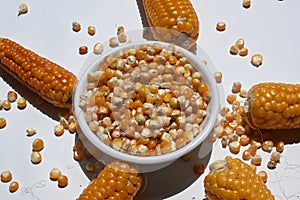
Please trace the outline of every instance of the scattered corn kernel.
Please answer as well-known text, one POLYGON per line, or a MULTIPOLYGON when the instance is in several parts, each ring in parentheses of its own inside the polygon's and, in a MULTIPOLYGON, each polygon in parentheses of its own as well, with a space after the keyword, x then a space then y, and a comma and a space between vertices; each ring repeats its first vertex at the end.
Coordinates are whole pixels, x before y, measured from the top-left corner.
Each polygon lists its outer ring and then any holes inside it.
POLYGON ((216 72, 214 72, 214 77, 217 83, 221 83, 222 82, 222 78, 223 78, 222 72, 218 71, 216 72))
POLYGON ((58 179, 58 178, 62 176, 62 174, 61 170, 55 167, 51 169, 49 175, 50 179, 53 181, 57 181, 58 179))
POLYGON ((244 39, 240 38, 236 40, 235 44, 236 48, 237 46, 240 51, 243 47, 244 49, 245 43, 244 39))
POLYGON ((11 108, 11 102, 7 100, 3 100, 2 104, 2 108, 5 110, 10 110, 11 108))
POLYGON ((119 46, 119 43, 117 38, 115 37, 111 37, 109 40, 109 46, 111 47, 115 47, 119 46))
POLYGON ((4 128, 5 127, 7 123, 5 118, 0 117, 0 129, 4 128))
POLYGON ((229 143, 229 146, 230 152, 234 154, 238 154, 240 151, 240 145, 239 141, 233 141, 229 143))
POLYGON ((17 93, 13 91, 9 91, 7 94, 7 100, 12 103, 13 102, 15 102, 16 101, 18 97, 17 93))
POLYGON ((16 181, 12 181, 9 186, 9 191, 12 193, 16 192, 19 188, 19 183, 16 181))
POLYGON ((230 54, 235 55, 237 55, 239 53, 239 49, 236 45, 232 45, 231 47, 230 45, 230 51, 229 49, 230 54))
POLYGON ((70 124, 69 122, 68 129, 70 133, 75 133, 77 129, 77 126, 75 122, 71 122, 70 124))
POLYGON ((277 152, 282 153, 284 149, 284 142, 283 141, 279 141, 276 145, 276 150, 277 152))
POLYGON ((27 136, 32 136, 36 134, 37 133, 35 129, 33 128, 27 128, 26 130, 27 136))
POLYGON ((101 42, 97 42, 97 44, 96 42, 93 48, 93 53, 97 55, 102 54, 104 50, 104 47, 102 43, 101 42))
POLYGON ((96 31, 96 28, 93 26, 88 26, 88 34, 92 36, 95 35, 96 31))
POLYGON ((234 104, 232 103, 236 101, 236 95, 232 94, 227 95, 227 99, 226 97, 228 103, 230 104, 234 104))
POLYGON ((27 5, 25 4, 20 4, 18 10, 18 16, 23 15, 21 14, 26 14, 28 11, 29 10, 27 5))
POLYGON ((262 65, 263 61, 263 56, 260 54, 254 54, 251 58, 251 64, 256 67, 260 67, 258 66, 262 65))
POLYGON ((198 162, 194 164, 194 172, 201 175, 201 173, 202 175, 205 169, 205 166, 203 162, 198 162))
POLYGON ((81 29, 81 24, 79 22, 75 21, 73 22, 72 23, 72 30, 76 32, 79 32, 81 29))
POLYGON ((27 105, 27 101, 24 97, 20 97, 17 101, 17 107, 20 109, 24 109, 27 105))
POLYGON ((124 26, 118 26, 117 29, 117 35, 121 35, 120 34, 125 32, 125 30, 124 26))
POLYGON ((68 177, 66 175, 62 175, 57 179, 58 183, 58 186, 61 188, 63 188, 67 186, 68 184, 68 177))
POLYGON ((251 4, 251 0, 243 0, 242 3, 243 7, 246 8, 250 8, 251 4))
POLYGON ((8 182, 12 180, 12 173, 8 170, 6 170, 2 172, 1 175, 1 181, 4 182, 8 182))
POLYGON ((242 84, 239 82, 234 82, 232 85, 231 91, 233 92, 231 93, 239 93, 241 90, 242 84))
POLYGON ((250 142, 250 139, 248 135, 243 134, 243 135, 240 136, 240 140, 239 140, 241 145, 243 146, 247 146, 250 142))
POLYGON ((87 162, 85 166, 86 171, 89 172, 94 172, 95 170, 95 163, 93 162, 87 162))
POLYGON ((251 159, 251 164, 255 165, 256 166, 257 166, 261 165, 262 159, 262 158, 259 154, 255 154, 251 159))
POLYGON ((243 151, 242 158, 244 160, 250 160, 252 156, 251 155, 249 149, 247 149, 243 151))
POLYGON ((59 124, 54 127, 54 132, 56 136, 60 136, 64 134, 64 130, 65 130, 63 125, 59 124))
POLYGON ((266 140, 268 141, 264 141, 262 145, 262 149, 267 152, 271 152, 274 145, 272 141, 270 140, 266 140))
POLYGON ((119 34, 118 35, 118 41, 121 43, 125 43, 127 40, 127 36, 124 32, 119 34))
POLYGON ((275 169, 277 165, 277 162, 276 162, 272 160, 270 160, 269 162, 268 160, 267 167, 270 169, 275 169))
POLYGON ((241 49, 240 48, 239 55, 242 56, 247 56, 248 54, 248 48, 244 47, 241 49))
POLYGON ((44 143, 42 139, 38 138, 34 140, 32 144, 32 150, 35 151, 41 151, 44 147, 44 143))
POLYGON ((82 55, 89 53, 88 52, 88 47, 86 46, 80 46, 79 49, 79 54, 82 55))
POLYGON ((217 30, 220 31, 224 31, 226 28, 226 23, 221 21, 219 22, 217 22, 216 27, 217 30))
POLYGON ((271 153, 270 159, 271 161, 275 161, 276 163, 280 162, 280 158, 281 156, 279 152, 275 151, 271 153))
POLYGON ((268 178, 268 175, 266 171, 262 170, 263 171, 259 171, 257 174, 262 180, 265 184, 266 183, 268 178))
POLYGON ((240 97, 243 98, 247 98, 248 96, 248 91, 244 89, 241 89, 240 93, 239 94, 240 97))
POLYGON ((36 151, 32 151, 31 156, 31 162, 34 164, 39 164, 42 160, 42 154, 41 156, 40 152, 36 151))

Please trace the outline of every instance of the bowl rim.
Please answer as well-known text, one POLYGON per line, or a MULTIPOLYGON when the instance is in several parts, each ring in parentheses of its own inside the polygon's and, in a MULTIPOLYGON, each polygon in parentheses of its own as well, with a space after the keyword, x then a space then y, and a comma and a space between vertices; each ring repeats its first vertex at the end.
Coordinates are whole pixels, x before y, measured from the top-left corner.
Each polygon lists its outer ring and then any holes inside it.
POLYGON ((116 159, 138 164, 158 164, 164 162, 169 162, 175 160, 196 148, 198 146, 209 136, 215 124, 219 110, 220 99, 219 94, 219 90, 213 74, 203 61, 191 52, 177 45, 170 43, 158 41, 140 41, 138 42, 133 42, 122 45, 112 49, 99 56, 84 69, 83 70, 77 83, 73 96, 73 111, 74 109, 78 125, 80 128, 83 135, 100 151, 116 159), (80 91, 85 91, 85 87, 87 74, 95 69, 97 64, 101 62, 106 57, 119 51, 144 44, 153 44, 158 43, 164 46, 174 45, 177 52, 178 51, 183 52, 184 56, 188 58, 189 62, 199 71, 200 71, 206 84, 207 84, 212 95, 211 99, 206 110, 210 110, 202 123, 201 132, 190 142, 181 148, 166 154, 151 156, 132 155, 128 153, 119 151, 102 142, 98 136, 90 130, 83 116, 84 111, 79 106, 79 101, 80 97, 83 93, 80 91))

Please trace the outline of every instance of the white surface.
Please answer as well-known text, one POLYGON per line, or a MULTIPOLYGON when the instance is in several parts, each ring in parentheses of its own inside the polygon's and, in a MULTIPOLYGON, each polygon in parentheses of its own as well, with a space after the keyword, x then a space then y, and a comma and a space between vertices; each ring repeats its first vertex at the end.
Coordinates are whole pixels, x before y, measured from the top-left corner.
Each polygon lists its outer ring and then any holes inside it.
MULTIPOLYGON (((300 2, 296 0, 286 0, 282 1, 272 0, 266 1, 253 0, 251 9, 243 9, 241 0, 235 1, 220 1, 216 0, 204 1, 192 0, 202 25, 198 42, 210 56, 216 66, 224 74, 223 85, 225 94, 229 93, 233 81, 241 81, 245 89, 258 82, 267 81, 300 82, 298 77, 299 71, 298 63, 300 48, 300 18, 299 14, 300 2), (245 39, 245 44, 249 51, 249 55, 245 57, 233 56, 228 53, 230 45, 234 43, 240 37, 245 39), (250 64, 250 56, 256 53, 261 53, 264 57, 264 64, 257 69, 250 64), (218 21, 226 21, 227 29, 223 32, 217 32, 214 27, 218 21)), ((93 44, 97 41, 103 41, 116 34, 116 25, 124 25, 127 31, 141 28, 142 24, 137 7, 136 1, 122 0, 103 1, 99 0, 83 1, 76 0, 70 1, 21 1, 13 0, 7 1, 1 0, 0 37, 7 37, 65 67, 77 75, 81 67, 88 55, 78 55, 78 46, 87 45, 91 51, 93 44), (26 3, 29 7, 28 14, 16 17, 19 3, 26 3), (81 23, 83 29, 78 33, 74 33, 71 28, 71 24, 74 20, 81 23), (87 25, 93 25, 97 28, 95 36, 88 36, 87 31, 87 25)), ((7 119, 7 126, 0 130, 0 171, 8 169, 12 171, 14 180, 18 180, 21 185, 17 193, 12 194, 8 193, 8 184, 0 182, 0 198, 7 200, 19 199, 21 200, 76 199, 89 180, 72 157, 72 147, 74 143, 75 137, 67 132, 61 137, 54 136, 53 129, 57 122, 30 104, 26 109, 20 112, 13 103, 13 108, 9 111, 0 110, 0 116, 7 119), (35 137, 42 137, 45 142, 45 147, 42 151, 43 159, 42 163, 34 166, 30 161, 31 143, 35 137), (59 167, 71 180, 67 188, 59 189, 55 182, 49 181, 49 170, 55 166, 59 167), (32 137, 26 137, 25 129, 30 127, 35 128, 39 133, 32 137)), ((267 158, 258 169, 265 169, 269 174, 269 179, 267 184, 277 199, 300 199, 300 163, 297 154, 300 150, 299 140, 286 146, 281 161, 275 170, 268 170, 266 166, 267 158)), ((205 198, 203 190, 203 179, 207 171, 185 190, 167 199, 192 199, 201 200, 205 198)), ((212 154, 209 162, 231 154, 217 142, 214 146, 212 154)), ((0 81, 0 99, 4 99, 6 94, 12 87, 1 76, 0 81)), ((264 157, 268 158, 267 154, 262 153, 264 157)), ((182 173, 182 169, 177 170, 182 173)))

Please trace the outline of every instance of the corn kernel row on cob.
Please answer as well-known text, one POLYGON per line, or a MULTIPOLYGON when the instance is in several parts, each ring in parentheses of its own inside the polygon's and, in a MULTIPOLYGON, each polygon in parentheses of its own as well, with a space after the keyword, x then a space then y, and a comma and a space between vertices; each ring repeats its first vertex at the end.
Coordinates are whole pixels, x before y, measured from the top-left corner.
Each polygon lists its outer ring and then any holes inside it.
POLYGON ((252 86, 248 93, 248 98, 245 104, 246 120, 251 127, 262 129, 285 129, 300 128, 300 84, 277 83, 271 82, 267 82, 261 83, 252 86))
POLYGON ((123 162, 115 161, 105 166, 103 170, 101 170, 97 177, 91 181, 91 183, 85 188, 77 199, 78 200, 132 200, 136 195, 140 188, 142 183, 142 179, 139 175, 136 169, 132 167, 128 164, 123 162))
POLYGON ((193 43, 197 40, 199 33, 199 26, 200 28, 198 17, 196 12, 193 7, 193 6, 189 0, 178 0, 180 1, 172 0, 143 0, 144 9, 146 14, 147 20, 150 27, 163 28, 173 30, 172 32, 166 34, 164 33, 159 33, 153 30, 153 37, 157 40, 168 42, 173 41, 178 39, 179 33, 185 33, 186 37, 185 39, 189 38, 190 40, 187 42, 193 43))
POLYGON ((52 62, 47 59, 42 57, 11 40, 6 38, 0 38, 0 65, 4 70, 31 90, 35 92, 47 101, 58 107, 70 107, 72 102, 72 94, 76 80, 77 80, 75 75, 58 65, 52 62))
POLYGON ((274 197, 263 181, 260 176, 257 175, 255 169, 250 166, 239 159, 228 156, 224 160, 220 160, 213 162, 210 166, 210 173, 205 177, 204 182, 205 192, 209 200, 227 200, 231 199, 238 200, 246 199, 251 200, 256 200, 261 199, 266 200, 270 200, 274 199, 274 197))

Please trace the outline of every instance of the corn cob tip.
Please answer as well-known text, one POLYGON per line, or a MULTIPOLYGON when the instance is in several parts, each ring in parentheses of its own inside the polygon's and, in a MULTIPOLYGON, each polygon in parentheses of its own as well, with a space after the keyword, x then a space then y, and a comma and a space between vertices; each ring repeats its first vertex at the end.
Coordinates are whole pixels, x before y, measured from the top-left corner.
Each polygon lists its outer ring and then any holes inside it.
POLYGON ((210 166, 210 173, 205 177, 204 182, 205 192, 209 200, 215 200, 240 199, 246 199, 250 200, 261 199, 271 200, 275 198, 267 187, 261 177, 257 175, 255 169, 238 158, 232 158, 231 156, 227 156, 224 160, 220 160, 213 162, 210 166))

